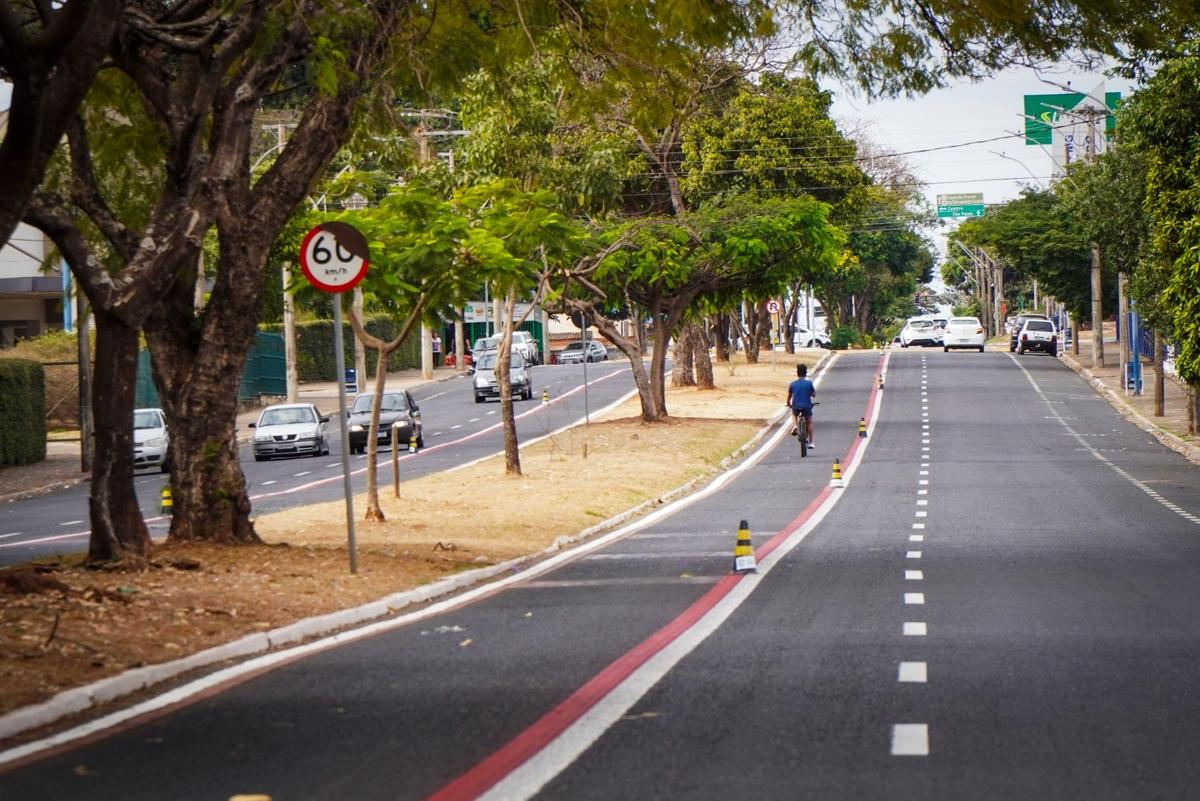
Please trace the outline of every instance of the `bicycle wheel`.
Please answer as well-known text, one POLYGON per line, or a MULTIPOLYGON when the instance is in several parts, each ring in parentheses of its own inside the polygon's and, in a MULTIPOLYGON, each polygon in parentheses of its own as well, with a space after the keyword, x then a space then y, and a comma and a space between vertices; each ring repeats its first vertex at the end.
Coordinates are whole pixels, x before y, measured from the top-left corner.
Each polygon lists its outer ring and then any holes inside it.
POLYGON ((798 438, 800 442, 801 456, 803 458, 807 456, 808 451, 807 418, 803 415, 798 415, 798 421, 797 425, 798 431, 798 438))

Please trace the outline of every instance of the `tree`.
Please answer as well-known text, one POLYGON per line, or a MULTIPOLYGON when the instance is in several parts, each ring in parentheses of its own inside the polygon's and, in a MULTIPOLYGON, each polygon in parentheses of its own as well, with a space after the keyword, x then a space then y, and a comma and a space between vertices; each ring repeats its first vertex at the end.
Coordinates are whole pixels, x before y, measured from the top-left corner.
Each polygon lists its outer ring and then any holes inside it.
POLYGON ((31 0, 0 1, 0 78, 13 84, 3 140, 0 144, 0 175, 6 176, 4 191, 0 193, 0 247, 6 242, 21 219, 76 111, 83 101, 109 51, 123 16, 134 29, 145 28, 142 16, 126 12, 123 0, 73 0, 61 3, 36 3, 31 0))
POLYGON ((1180 375, 1192 388, 1200 387, 1200 265, 1200 143, 1195 134, 1200 125, 1200 55, 1193 45, 1183 56, 1167 61, 1124 106, 1118 121, 1126 144, 1146 158, 1144 211, 1149 221, 1149 249, 1146 257, 1136 269, 1135 297, 1157 309, 1177 344, 1176 366, 1180 375))

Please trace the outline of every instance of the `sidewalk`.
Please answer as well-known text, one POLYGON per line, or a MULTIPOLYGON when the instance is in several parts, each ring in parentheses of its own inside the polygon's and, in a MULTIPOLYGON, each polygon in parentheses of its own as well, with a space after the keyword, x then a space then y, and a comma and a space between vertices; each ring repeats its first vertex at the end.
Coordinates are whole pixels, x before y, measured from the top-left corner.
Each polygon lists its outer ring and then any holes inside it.
MULTIPOLYGON (((1079 354, 1075 355, 1069 347, 1060 354, 1064 363, 1091 384, 1101 396, 1123 416, 1151 434, 1166 446, 1180 453, 1194 463, 1200 464, 1200 438, 1187 435, 1187 388, 1175 377, 1167 375, 1164 382, 1164 417, 1153 417, 1153 397, 1155 372, 1152 364, 1143 359, 1143 394, 1139 395, 1122 388, 1122 367, 1120 363, 1120 344, 1106 335, 1104 343, 1105 368, 1092 369, 1091 338, 1090 329, 1080 332, 1079 354)), ((1111 326, 1106 326, 1105 334, 1109 333, 1111 326)))
MULTIPOLYGON (((0 468, 0 504, 83 482, 90 476, 81 471, 80 443, 76 431, 73 439, 51 439, 48 443, 46 459, 36 464, 0 468)), ((314 403, 321 413, 333 416, 330 425, 338 425, 335 418, 338 407, 338 383, 332 382, 310 382, 299 385, 298 402, 314 403)), ((386 385, 388 389, 413 389, 423 384, 447 380, 460 374, 455 368, 441 367, 433 370, 433 379, 427 383, 422 377, 420 369, 411 369, 388 373, 386 385)), ((259 415, 262 407, 251 407, 237 415, 237 428, 239 443, 251 442, 252 430, 249 426, 259 415)), ((373 392, 373 379, 359 388, 361 392, 373 392)), ((352 404, 353 396, 348 394, 347 402, 352 404)))

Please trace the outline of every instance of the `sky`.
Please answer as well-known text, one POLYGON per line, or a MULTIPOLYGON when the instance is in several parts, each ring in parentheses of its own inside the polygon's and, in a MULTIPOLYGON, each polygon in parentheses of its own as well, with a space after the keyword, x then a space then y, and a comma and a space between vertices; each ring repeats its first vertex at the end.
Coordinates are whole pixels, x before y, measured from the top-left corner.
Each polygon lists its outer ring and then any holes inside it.
MULTIPOLYGON (((835 94, 831 114, 846 131, 865 123, 866 135, 888 152, 900 153, 927 148, 951 146, 1023 131, 1023 96, 1027 94, 1053 94, 1063 90, 1039 80, 1038 74, 1028 69, 1011 69, 978 83, 961 82, 915 99, 902 98, 871 103, 837 87, 827 87, 835 94)), ((1024 186, 1048 185, 1052 160, 1044 148, 1024 143, 1024 136, 903 156, 908 160, 918 178, 925 183, 924 193, 932 207, 938 194, 983 192, 985 204, 1002 202, 1017 197, 1024 186)), ((1104 79, 1103 74, 1059 71, 1043 74, 1057 84, 1068 84, 1077 91, 1090 92, 1104 79)), ((931 232, 941 254, 945 249, 945 235, 956 223, 949 223, 931 232)), ((1105 89, 1127 96, 1132 87, 1127 81, 1107 80, 1105 89)))

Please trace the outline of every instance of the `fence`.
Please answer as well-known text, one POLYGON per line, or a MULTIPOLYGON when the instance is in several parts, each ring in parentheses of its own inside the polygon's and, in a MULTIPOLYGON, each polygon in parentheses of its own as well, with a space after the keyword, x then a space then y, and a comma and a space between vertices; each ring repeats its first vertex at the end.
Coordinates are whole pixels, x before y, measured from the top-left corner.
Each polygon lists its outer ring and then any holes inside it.
MULTIPOLYGON (((286 367, 283 337, 278 333, 258 332, 248 354, 247 361, 241 379, 238 396, 240 401, 255 400, 263 396, 286 396, 286 367)), ((152 374, 150 355, 148 351, 142 349, 139 353, 135 403, 138 408, 157 407, 161 406, 160 396, 152 374)))

